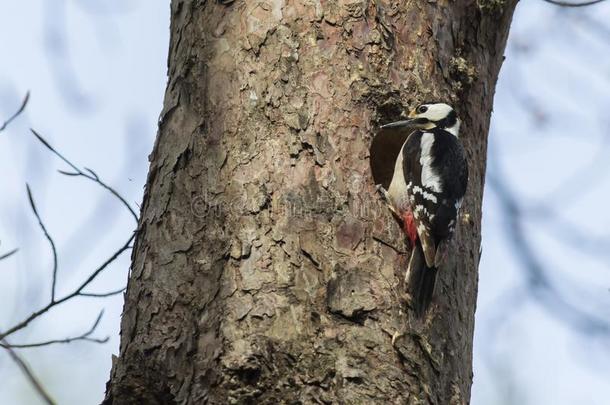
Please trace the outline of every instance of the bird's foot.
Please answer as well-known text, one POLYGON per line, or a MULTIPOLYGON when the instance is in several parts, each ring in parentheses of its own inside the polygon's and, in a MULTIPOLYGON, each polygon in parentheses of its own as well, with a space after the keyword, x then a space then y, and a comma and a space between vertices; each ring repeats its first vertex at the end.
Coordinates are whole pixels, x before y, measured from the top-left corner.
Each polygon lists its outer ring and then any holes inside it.
POLYGON ((376 191, 379 193, 383 200, 389 203, 389 196, 387 191, 383 186, 382 184, 377 184, 376 187, 376 191))
POLYGON ((388 192, 381 184, 377 184, 376 186, 376 190, 379 194, 381 198, 386 204, 390 210, 396 217, 400 218, 399 214, 395 208, 392 203, 388 192))

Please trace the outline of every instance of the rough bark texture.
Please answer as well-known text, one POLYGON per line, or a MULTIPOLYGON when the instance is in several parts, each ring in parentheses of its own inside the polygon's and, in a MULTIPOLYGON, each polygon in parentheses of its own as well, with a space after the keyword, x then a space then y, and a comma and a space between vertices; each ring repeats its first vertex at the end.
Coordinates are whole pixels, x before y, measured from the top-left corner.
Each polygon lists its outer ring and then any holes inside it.
POLYGON ((493 96, 515 0, 455 1, 326 0, 172 1, 168 86, 148 179, 123 316, 120 355, 114 363, 105 404, 337 403, 468 404, 472 375, 472 347, 480 239, 481 210, 488 131, 493 96), (462 138, 469 158, 470 182, 449 265, 442 268, 430 314, 424 321, 415 321, 404 294, 405 244, 398 225, 376 195, 369 168, 369 148, 377 125, 395 119, 418 101, 439 100, 452 102, 463 121, 462 138), (390 340, 396 332, 403 332, 394 347, 390 340))

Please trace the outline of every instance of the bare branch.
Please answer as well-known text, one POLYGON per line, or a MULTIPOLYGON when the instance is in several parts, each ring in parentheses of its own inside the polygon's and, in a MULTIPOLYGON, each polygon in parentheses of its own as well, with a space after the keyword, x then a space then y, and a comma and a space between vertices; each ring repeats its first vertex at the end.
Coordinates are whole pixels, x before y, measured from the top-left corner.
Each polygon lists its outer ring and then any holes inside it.
POLYGON ((30 129, 30 130, 40 142, 54 154, 62 160, 67 164, 80 175, 82 173, 80 169, 77 167, 60 153, 49 144, 48 141, 33 129, 30 129))
MULTIPOLYGON (((100 265, 75 289, 69 294, 59 299, 56 296, 58 269, 58 255, 55 243, 43 221, 36 205, 30 186, 26 184, 27 193, 30 206, 46 239, 50 246, 53 257, 53 264, 50 300, 45 306, 33 312, 27 317, 5 331, 0 333, 0 347, 5 349, 46 404, 54 405, 55 401, 50 396, 22 358, 13 350, 17 348, 27 348, 42 347, 57 344, 67 344, 77 341, 85 341, 97 343, 106 343, 110 337, 100 338, 92 337, 99 325, 104 311, 100 312, 90 329, 77 336, 71 336, 61 339, 54 339, 34 343, 16 344, 9 343, 5 338, 26 327, 33 321, 55 307, 80 296, 98 298, 108 297, 122 293, 126 289, 97 294, 83 292, 100 274, 124 252, 130 249, 136 234, 134 232, 125 243, 100 265)), ((81 169, 64 156, 49 143, 43 136, 32 130, 37 139, 51 152, 69 166, 70 171, 59 171, 66 176, 84 177, 96 183, 109 192, 123 204, 137 222, 139 217, 128 202, 113 188, 102 181, 96 172, 88 168, 81 169)), ((18 110, 0 125, 0 132, 4 131, 13 121, 23 113, 29 101, 30 93, 27 92, 18 110)), ((14 249, 0 255, 0 261, 9 258, 19 250, 14 249)))
POLYGON ((69 172, 61 170, 56 170, 61 174, 67 176, 80 176, 80 173, 77 173, 69 172))
POLYGON ((4 260, 18 252, 19 250, 20 249, 16 248, 2 255, 0 255, 0 261, 4 260))
POLYGON ((126 288, 126 287, 117 290, 105 293, 79 293, 79 296, 84 297, 103 298, 113 296, 125 292, 126 288))
POLYGON ((121 248, 120 248, 97 268, 93 272, 84 282, 71 293, 60 299, 50 302, 44 307, 32 313, 26 318, 4 332, 0 334, 0 340, 3 339, 19 330, 23 329, 31 322, 55 307, 77 296, 79 296, 84 289, 105 269, 113 262, 124 252, 129 249, 131 243, 135 237, 135 232, 124 244, 121 248))
POLYGON ((46 391, 40 382, 33 374, 25 362, 15 351, 10 348, 10 344, 3 339, 1 341, 2 346, 9 345, 5 348, 13 360, 19 367, 22 371, 25 376, 33 387, 37 392, 44 402, 49 405, 55 405, 55 402, 46 391))
POLYGON ((31 348, 38 347, 47 346, 55 344, 64 344, 71 343, 77 341, 85 341, 97 343, 106 343, 109 339, 109 337, 101 338, 92 338, 90 337, 95 331, 98 326, 101 319, 103 315, 104 311, 102 310, 99 314, 91 328, 86 332, 78 336, 70 337, 62 339, 58 339, 45 341, 36 343, 22 344, 10 344, 3 341, 0 346, 6 349, 13 348, 31 348))
POLYGON ((35 216, 38 221, 39 225, 50 245, 53 257, 52 285, 51 288, 51 302, 55 302, 55 294, 57 277, 58 263, 58 257, 56 247, 53 239, 50 235, 45 226, 37 210, 32 194, 31 189, 27 183, 26 186, 30 206, 35 216))
POLYGON ((84 169, 92 175, 95 179, 95 180, 99 180, 99 178, 97 174, 91 169, 85 167, 84 169))
POLYGON ((139 217, 130 205, 117 191, 100 180, 99 176, 92 170, 84 167, 84 171, 80 169, 53 147, 50 144, 45 138, 33 129, 30 129, 34 136, 48 149, 72 168, 75 172, 58 171, 62 174, 69 176, 79 176, 84 177, 98 184, 115 196, 129 211, 137 223, 139 217))
POLYGON ((574 223, 560 215, 554 207, 550 204, 543 205, 539 204, 534 210, 522 209, 522 214, 526 220, 539 222, 546 225, 540 228, 552 237, 570 247, 578 247, 579 251, 586 252, 600 258, 610 258, 610 253, 607 248, 610 244, 610 235, 592 235, 574 223))
POLYGON ((588 1, 581 3, 572 3, 564 1, 556 0, 544 0, 544 1, 558 6, 565 7, 583 7, 593 5, 602 2, 606 0, 594 0, 588 1))
POLYGON ((0 126, 0 132, 4 131, 12 121, 16 119, 18 116, 22 114, 26 107, 28 103, 30 95, 29 91, 28 91, 25 96, 20 107, 19 108, 15 113, 0 126))
POLYGON ((565 321, 575 328, 586 333, 610 335, 610 323, 606 320, 590 313, 569 302, 557 288, 551 280, 543 263, 538 257, 535 251, 531 246, 522 223, 523 217, 523 212, 508 185, 501 180, 502 176, 494 175, 489 175, 488 180, 499 199, 508 221, 507 236, 514 247, 515 257, 521 261, 523 267, 527 272, 527 285, 535 299, 546 308, 549 313, 565 321))
MULTIPOLYGON (((0 333, 0 340, 1 340, 26 327, 33 321, 55 307, 74 298, 79 296, 88 297, 97 297, 101 298, 119 294, 123 289, 103 294, 84 293, 83 290, 87 288, 97 277, 102 272, 123 253, 131 248, 136 233, 134 232, 125 243, 90 274, 88 278, 69 294, 60 299, 56 299, 55 295, 55 291, 57 275, 57 254, 54 242, 47 230, 37 210, 29 185, 28 184, 27 189, 29 202, 42 230, 50 244, 53 252, 54 261, 51 300, 43 307, 38 310, 33 312, 27 317, 5 331, 0 333)), ((80 176, 92 181, 111 193, 118 199, 119 199, 137 221, 138 219, 137 215, 124 198, 115 190, 100 180, 99 176, 91 169, 85 168, 84 171, 79 168, 49 144, 47 140, 35 131, 31 130, 35 137, 48 149, 55 155, 65 162, 75 172, 60 172, 63 174, 71 176, 80 176)), ((20 346, 21 347, 32 347, 55 343, 68 343, 75 340, 87 340, 101 343, 106 340, 94 339, 89 337, 90 333, 94 330, 100 320, 98 319, 91 331, 85 334, 74 338, 70 338, 20 346)))

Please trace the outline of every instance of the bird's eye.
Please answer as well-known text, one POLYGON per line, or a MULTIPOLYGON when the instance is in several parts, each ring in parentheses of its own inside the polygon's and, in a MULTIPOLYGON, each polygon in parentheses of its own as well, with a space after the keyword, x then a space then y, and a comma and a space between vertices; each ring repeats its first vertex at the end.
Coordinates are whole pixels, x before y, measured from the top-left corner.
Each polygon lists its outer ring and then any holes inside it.
POLYGON ((417 113, 421 114, 425 113, 428 109, 428 107, 424 105, 417 107, 417 113))

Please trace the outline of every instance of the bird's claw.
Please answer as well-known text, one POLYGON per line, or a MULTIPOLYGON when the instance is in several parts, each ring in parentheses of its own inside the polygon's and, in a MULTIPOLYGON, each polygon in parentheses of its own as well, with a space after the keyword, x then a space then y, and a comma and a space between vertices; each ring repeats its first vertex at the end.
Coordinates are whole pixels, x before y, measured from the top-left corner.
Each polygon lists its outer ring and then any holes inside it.
POLYGON ((386 189, 384 188, 382 184, 377 184, 376 186, 376 190, 380 195, 387 203, 388 200, 388 193, 386 189))
POLYGON ((382 200, 394 211, 388 191, 380 184, 376 184, 376 190, 379 194, 382 200))
POLYGON ((381 198, 385 203, 393 214, 399 218, 400 218, 400 215, 399 215, 397 210, 392 203, 388 192, 381 184, 377 184, 376 186, 376 190, 380 195, 381 198))

